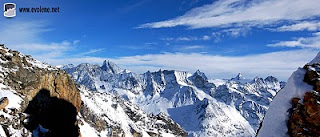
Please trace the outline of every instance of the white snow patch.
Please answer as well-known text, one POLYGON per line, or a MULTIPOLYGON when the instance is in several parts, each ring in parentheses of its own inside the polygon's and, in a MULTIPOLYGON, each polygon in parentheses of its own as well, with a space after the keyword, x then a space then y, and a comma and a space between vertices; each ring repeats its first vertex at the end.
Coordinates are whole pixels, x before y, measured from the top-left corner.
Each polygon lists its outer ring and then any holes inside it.
POLYGON ((23 99, 19 96, 15 94, 13 94, 17 92, 15 91, 10 88, 6 86, 1 83, 0 84, 0 98, 7 97, 9 100, 9 104, 5 107, 10 108, 16 108, 16 109, 20 108, 21 105, 20 104, 22 100, 23 99))
POLYGON ((2 137, 6 137, 5 131, 4 130, 2 126, 0 124, 0 136, 2 137))
POLYGON ((81 136, 86 137, 98 137, 98 135, 93 127, 92 127, 87 123, 84 121, 83 120, 83 125, 79 125, 81 136))
POLYGON ((216 86, 217 87, 221 85, 227 84, 225 83, 228 81, 221 79, 212 79, 207 81, 211 82, 209 83, 214 83, 216 86))
POLYGON ((162 132, 161 137, 176 137, 172 134, 168 133, 163 133, 162 132))

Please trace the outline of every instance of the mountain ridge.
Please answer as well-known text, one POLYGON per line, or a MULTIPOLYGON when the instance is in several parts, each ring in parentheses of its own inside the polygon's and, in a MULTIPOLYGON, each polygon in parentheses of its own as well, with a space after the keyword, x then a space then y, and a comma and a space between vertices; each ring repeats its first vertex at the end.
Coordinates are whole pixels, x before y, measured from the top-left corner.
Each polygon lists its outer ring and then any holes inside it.
POLYGON ((123 71, 124 69, 117 67, 117 69, 122 71, 113 71, 105 65, 114 64, 113 67, 117 65, 105 60, 102 66, 97 65, 83 64, 72 67, 65 67, 65 69, 77 83, 89 88, 94 91, 111 93, 135 104, 147 112, 156 114, 161 113, 168 115, 175 120, 184 128, 188 129, 187 123, 196 123, 199 130, 195 131, 188 130, 190 136, 220 136, 224 135, 229 136, 239 135, 244 136, 254 136, 267 109, 273 97, 283 87, 284 83, 271 76, 264 78, 257 77, 252 80, 243 78, 240 73, 234 78, 226 80, 225 84, 217 86, 209 81, 203 72, 198 70, 193 74, 185 71, 171 70, 162 70, 140 74, 129 71, 123 71), (197 105, 207 99, 210 107, 204 107, 202 111, 194 111, 197 105), (179 116, 191 114, 197 118, 193 122, 184 120, 179 120, 179 116), (225 116, 230 112, 234 113, 233 116, 229 116, 224 120, 218 118, 225 116), (209 117, 202 117, 202 115, 213 115, 210 117, 216 117, 218 121, 209 117), (182 109, 186 114, 174 110, 182 109), (238 127, 233 130, 227 130, 231 127, 238 127), (212 109, 212 106, 217 107, 221 109, 212 109), (207 120, 212 121, 208 123, 207 120), (216 123, 215 125, 209 123, 216 123))

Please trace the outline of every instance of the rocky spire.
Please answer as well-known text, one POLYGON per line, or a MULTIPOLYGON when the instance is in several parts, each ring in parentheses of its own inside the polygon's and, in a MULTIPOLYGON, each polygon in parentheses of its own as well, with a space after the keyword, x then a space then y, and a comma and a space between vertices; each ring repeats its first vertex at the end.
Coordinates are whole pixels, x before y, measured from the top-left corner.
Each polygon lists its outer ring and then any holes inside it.
POLYGON ((199 70, 197 70, 193 75, 192 77, 199 76, 203 78, 204 80, 208 80, 208 79, 204 73, 199 70))
POLYGON ((123 71, 123 70, 114 63, 108 60, 105 60, 103 63, 103 65, 101 67, 102 70, 112 73, 119 73, 123 71))
POLYGON ((235 77, 230 80, 244 80, 245 79, 241 73, 238 73, 236 77, 235 77))

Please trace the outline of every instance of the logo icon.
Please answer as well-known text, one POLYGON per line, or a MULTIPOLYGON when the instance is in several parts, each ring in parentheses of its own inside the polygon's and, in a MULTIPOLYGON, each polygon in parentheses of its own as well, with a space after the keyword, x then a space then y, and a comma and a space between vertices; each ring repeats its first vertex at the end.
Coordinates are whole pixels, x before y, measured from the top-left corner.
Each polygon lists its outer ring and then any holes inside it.
POLYGON ((5 3, 4 6, 4 16, 7 17, 15 17, 16 15, 16 4, 14 3, 5 3))

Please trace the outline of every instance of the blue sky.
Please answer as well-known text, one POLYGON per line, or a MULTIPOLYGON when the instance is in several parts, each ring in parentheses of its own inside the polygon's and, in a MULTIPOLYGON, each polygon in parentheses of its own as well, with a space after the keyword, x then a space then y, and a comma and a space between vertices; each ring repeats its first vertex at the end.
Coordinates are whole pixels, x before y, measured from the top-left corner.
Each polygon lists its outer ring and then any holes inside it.
MULTIPOLYGON (((55 65, 72 63, 76 64, 88 62, 101 64, 103 60, 108 59, 120 65, 135 72, 142 73, 148 70, 155 71, 160 69, 175 69, 193 72, 199 69, 204 72, 211 78, 230 78, 240 72, 249 77, 273 75, 283 80, 287 79, 296 68, 303 65, 315 57, 320 48, 320 0, 269 0, 261 1, 231 0, 227 1, 221 0, 163 0, 159 1, 151 0, 105 1, 28 0, 15 1, 17 8, 26 7, 60 7, 60 13, 17 13, 16 17, 9 19, 0 17, 0 43, 5 43, 7 47, 18 50, 25 54, 30 54, 39 60, 55 65)), ((0 3, 10 2, 5 0, 0 3)))

